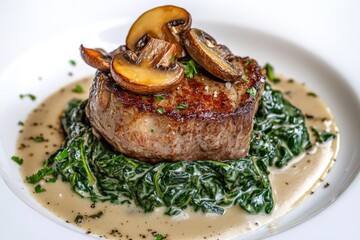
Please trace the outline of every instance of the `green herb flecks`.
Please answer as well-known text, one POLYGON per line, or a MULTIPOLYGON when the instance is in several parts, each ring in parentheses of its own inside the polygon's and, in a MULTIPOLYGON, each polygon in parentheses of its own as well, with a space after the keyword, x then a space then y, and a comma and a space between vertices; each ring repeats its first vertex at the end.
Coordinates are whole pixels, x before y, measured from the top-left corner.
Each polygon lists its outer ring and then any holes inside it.
POLYGON ((255 98, 257 93, 257 90, 255 88, 251 88, 246 91, 251 97, 255 98))
POLYGON ((24 161, 23 159, 17 156, 12 156, 11 159, 19 165, 22 165, 24 161))
POLYGON ((69 63, 70 65, 75 67, 76 65, 76 61, 74 60, 69 60, 69 63))
POLYGON ((180 103, 176 108, 176 110, 182 110, 188 108, 189 104, 187 103, 180 103))
POLYGON ((20 121, 18 121, 18 126, 24 126, 24 122, 20 121))
POLYGON ((43 187, 39 184, 37 185, 36 185, 34 189, 35 191, 35 193, 41 193, 46 191, 46 189, 42 188, 43 187))
POLYGON ((316 128, 312 127, 311 126, 311 130, 315 138, 316 142, 321 143, 323 143, 335 138, 335 135, 329 132, 325 131, 318 131, 316 128))
POLYGON ((41 136, 36 136, 32 138, 34 139, 33 140, 38 143, 44 142, 46 140, 41 136))
POLYGON ((26 178, 27 182, 33 184, 40 182, 45 177, 51 175, 55 172, 53 168, 46 168, 48 167, 41 169, 36 173, 32 175, 31 176, 26 178))
POLYGON ((77 85, 73 88, 75 89, 72 89, 72 92, 76 93, 80 93, 79 94, 84 92, 84 91, 81 85, 77 85))
POLYGON ((278 83, 281 82, 281 79, 279 78, 275 78, 271 81, 274 83, 278 83))
POLYGON ((313 92, 309 92, 308 91, 307 96, 316 97, 317 97, 317 94, 313 92))
POLYGON ((154 240, 163 240, 164 238, 164 236, 160 234, 156 234, 158 235, 155 235, 154 240))
POLYGON ((164 114, 165 113, 165 109, 160 107, 161 108, 157 108, 157 112, 161 114, 164 114))
POLYGON ((154 95, 155 99, 159 102, 165 99, 165 97, 161 95, 154 95))
POLYGON ((268 63, 265 66, 267 76, 270 81, 274 83, 279 83, 281 80, 280 79, 275 77, 274 70, 273 66, 268 63))
POLYGON ((198 67, 195 62, 191 59, 192 60, 184 61, 181 62, 184 67, 184 72, 186 77, 189 78, 193 78, 197 73, 198 75, 198 67))
POLYGON ((20 99, 29 98, 33 101, 37 100, 36 99, 36 96, 32 94, 21 94, 19 95, 20 99))
POLYGON ((241 80, 247 83, 251 82, 250 81, 249 79, 243 76, 241 79, 243 79, 241 80))

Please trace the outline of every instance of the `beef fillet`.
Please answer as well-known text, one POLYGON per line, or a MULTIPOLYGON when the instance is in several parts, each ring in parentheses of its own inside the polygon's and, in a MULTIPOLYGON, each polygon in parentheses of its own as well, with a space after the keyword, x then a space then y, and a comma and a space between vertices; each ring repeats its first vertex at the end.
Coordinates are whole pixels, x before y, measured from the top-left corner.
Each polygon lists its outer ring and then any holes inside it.
POLYGON ((97 71, 91 90, 86 111, 92 127, 108 142, 120 152, 130 157, 149 162, 190 160, 188 161, 205 160, 231 160, 246 156, 249 149, 249 144, 254 118, 264 85, 265 77, 256 61, 248 58, 233 57, 232 63, 243 71, 242 79, 233 83, 227 83, 216 80, 213 76, 199 73, 192 78, 186 78, 175 88, 160 95, 140 95, 123 89, 114 81, 109 73, 97 71))

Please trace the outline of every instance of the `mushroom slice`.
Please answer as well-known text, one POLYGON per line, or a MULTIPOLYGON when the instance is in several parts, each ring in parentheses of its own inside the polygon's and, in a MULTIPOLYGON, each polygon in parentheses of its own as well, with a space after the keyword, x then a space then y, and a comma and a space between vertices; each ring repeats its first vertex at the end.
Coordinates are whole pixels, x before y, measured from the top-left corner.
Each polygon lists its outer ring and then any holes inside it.
POLYGON ((158 39, 152 38, 151 37, 145 46, 139 54, 139 55, 136 61, 137 63, 138 64, 144 67, 149 67, 151 66, 157 68, 164 67, 168 67, 174 62, 174 58, 176 54, 176 45, 173 44, 169 42, 158 39))
POLYGON ((126 45, 130 50, 135 51, 142 47, 144 43, 144 37, 147 36, 164 40, 171 42, 176 44, 177 58, 184 57, 186 53, 181 43, 181 40, 179 35, 189 29, 191 25, 191 16, 185 9, 178 7, 170 5, 166 5, 152 9, 144 13, 135 21, 130 30, 126 39, 126 45))
POLYGON ((111 57, 112 58, 114 56, 127 50, 126 46, 124 45, 120 45, 120 46, 109 53, 109 54, 111 57))
POLYGON ((232 63, 227 60, 232 55, 230 51, 224 46, 219 44, 209 35, 203 31, 195 28, 192 28, 186 32, 183 36, 184 42, 186 49, 192 58, 201 66, 216 77, 224 81, 236 81, 240 79, 242 75, 241 70, 233 65, 232 63))
POLYGON ((184 69, 179 63, 170 61, 176 52, 176 47, 172 43, 157 39, 151 39, 140 53, 138 56, 132 51, 128 50, 115 56, 112 61, 110 68, 111 74, 114 79, 119 85, 128 90, 140 94, 153 94, 167 90, 177 85, 180 81, 184 79, 184 69))
POLYGON ((111 58, 107 53, 107 52, 102 49, 97 49, 85 48, 82 44, 80 47, 80 51, 82 59, 90 66, 100 70, 103 71, 107 71, 107 73, 110 69, 111 58))

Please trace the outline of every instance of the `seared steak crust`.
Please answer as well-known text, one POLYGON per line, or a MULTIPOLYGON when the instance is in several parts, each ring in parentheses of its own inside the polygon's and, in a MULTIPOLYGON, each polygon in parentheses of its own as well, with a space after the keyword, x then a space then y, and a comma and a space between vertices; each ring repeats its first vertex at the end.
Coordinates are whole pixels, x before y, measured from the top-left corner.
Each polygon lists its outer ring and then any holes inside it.
POLYGON ((227 160, 236 159, 247 155, 254 117, 264 84, 264 77, 259 66, 256 61, 248 58, 235 57, 232 62, 243 70, 243 78, 232 84, 216 80, 213 76, 198 74, 193 78, 188 78, 183 81, 175 88, 163 94, 155 96, 138 95, 123 89, 114 82, 109 73, 98 71, 92 84, 87 109, 87 115, 94 129, 121 153, 142 160, 151 162, 187 160, 191 161, 200 160, 227 160), (249 94, 248 89, 256 89, 256 97, 249 94))

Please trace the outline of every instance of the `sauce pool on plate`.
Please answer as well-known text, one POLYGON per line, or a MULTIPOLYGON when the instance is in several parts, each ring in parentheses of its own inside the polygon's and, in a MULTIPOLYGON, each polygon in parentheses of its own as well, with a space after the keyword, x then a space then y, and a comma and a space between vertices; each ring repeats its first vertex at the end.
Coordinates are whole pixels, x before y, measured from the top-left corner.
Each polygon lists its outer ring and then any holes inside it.
MULTIPOLYGON (((151 213, 143 213, 142 210, 133 205, 119 205, 98 202, 94 203, 87 199, 82 198, 72 191, 70 185, 58 179, 55 183, 40 181, 41 189, 46 190, 35 194, 34 185, 28 185, 35 198, 45 207, 68 223, 73 224, 83 229, 86 234, 94 234, 107 239, 153 239, 159 234, 169 239, 229 239, 247 233, 267 224, 285 214, 295 207, 305 198, 311 195, 322 181, 334 163, 339 144, 338 130, 330 111, 318 97, 301 84, 283 78, 281 82, 271 85, 275 89, 281 90, 290 102, 303 111, 306 117, 307 126, 327 131, 336 134, 336 138, 321 144, 315 144, 311 150, 292 160, 286 167, 279 169, 272 166, 270 176, 275 206, 271 214, 265 214, 251 215, 236 206, 227 209, 224 215, 220 216, 212 213, 205 214, 187 209, 182 214, 175 216, 166 216, 160 208, 151 213)), ((43 161, 58 149, 64 139, 59 117, 66 104, 73 98, 86 99, 93 77, 89 77, 73 83, 61 89, 45 100, 29 115, 19 136, 18 143, 17 155, 25 160, 20 170, 25 179, 42 167, 43 161), (76 90, 83 88, 84 92, 76 90)), ((324 182, 324 188, 330 185, 324 182)), ((314 143, 314 136, 311 136, 314 143)))

